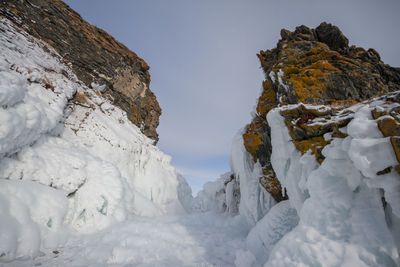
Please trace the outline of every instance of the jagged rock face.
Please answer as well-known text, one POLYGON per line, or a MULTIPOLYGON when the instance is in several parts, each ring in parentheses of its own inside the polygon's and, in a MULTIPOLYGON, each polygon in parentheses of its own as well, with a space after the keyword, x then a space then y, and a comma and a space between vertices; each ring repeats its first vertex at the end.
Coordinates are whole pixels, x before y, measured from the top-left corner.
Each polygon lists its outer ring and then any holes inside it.
MULTIPOLYGON (((373 49, 366 50, 362 48, 348 45, 348 40, 337 27, 324 22, 315 29, 311 29, 303 25, 296 28, 294 32, 283 29, 277 47, 271 50, 261 51, 258 55, 263 69, 266 75, 266 79, 263 83, 263 90, 257 105, 257 113, 250 124, 246 128, 243 138, 246 149, 253 157, 255 163, 259 161, 263 168, 264 177, 260 177, 260 182, 269 193, 278 201, 286 198, 282 196, 282 190, 270 162, 272 148, 271 144, 270 127, 266 119, 266 115, 271 109, 280 105, 301 103, 330 105, 342 109, 358 102, 390 92, 400 90, 400 70, 389 66, 382 62, 378 53, 373 49)), ((337 123, 318 128, 314 127, 308 127, 306 122, 317 117, 331 116, 335 114, 319 114, 308 111, 303 107, 284 114, 289 131, 292 136, 297 149, 303 153, 311 149, 316 156, 318 162, 322 162, 323 158, 320 154, 320 150, 327 144, 322 136, 329 131, 333 131, 338 135, 342 134, 334 130, 346 125, 350 119, 343 120, 337 123)))
POLYGON ((30 34, 50 44, 66 61, 71 63, 74 72, 80 80, 90 87, 105 85, 103 94, 111 99, 113 103, 125 111, 132 122, 139 127, 144 134, 158 142, 158 135, 156 131, 161 113, 161 109, 155 96, 149 88, 150 79, 149 68, 145 61, 104 31, 86 22, 66 4, 59 0, 50 1, 44 0, 31 0, 29 1, 1 1, 0 6, 0 15, 5 16, 30 34))

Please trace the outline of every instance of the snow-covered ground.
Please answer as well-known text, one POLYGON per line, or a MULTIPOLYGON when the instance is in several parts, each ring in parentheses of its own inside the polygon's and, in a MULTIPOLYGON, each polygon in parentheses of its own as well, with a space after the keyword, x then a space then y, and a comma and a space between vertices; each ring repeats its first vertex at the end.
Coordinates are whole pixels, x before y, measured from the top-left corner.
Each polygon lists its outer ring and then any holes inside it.
POLYGON ((138 217, 133 220, 119 223, 96 234, 81 236, 72 236, 64 247, 42 250, 45 254, 30 260, 12 262, 6 266, 46 266, 50 267, 59 266, 90 266, 94 267, 107 266, 234 266, 237 250, 243 250, 245 246, 245 239, 248 231, 248 227, 245 219, 239 216, 230 218, 216 213, 205 213, 177 216, 145 217, 138 217))

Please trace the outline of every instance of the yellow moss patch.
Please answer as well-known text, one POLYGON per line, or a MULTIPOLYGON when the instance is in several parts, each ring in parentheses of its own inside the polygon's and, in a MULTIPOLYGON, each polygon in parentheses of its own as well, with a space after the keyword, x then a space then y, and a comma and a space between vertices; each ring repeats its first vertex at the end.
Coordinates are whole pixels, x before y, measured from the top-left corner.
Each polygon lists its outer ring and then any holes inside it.
POLYGON ((243 135, 243 137, 244 145, 247 151, 252 155, 254 162, 257 162, 257 151, 262 144, 263 144, 262 139, 262 133, 258 132, 257 129, 258 129, 257 125, 253 122, 246 127, 246 131, 243 135))
POLYGON ((263 89, 264 89, 258 101, 258 102, 256 110, 260 115, 266 115, 268 111, 269 111, 276 106, 275 99, 275 93, 272 88, 270 80, 265 80, 263 83, 263 89))
POLYGON ((337 138, 345 138, 349 135, 347 134, 342 132, 337 128, 336 127, 333 131, 331 136, 337 138))
POLYGON ((259 59, 262 67, 264 67, 266 64, 266 60, 265 53, 264 51, 260 51, 259 55, 258 53, 257 56, 259 59))
POLYGON ((343 58, 338 52, 330 50, 328 46, 321 43, 305 52, 296 46, 301 46, 303 41, 294 42, 285 49, 284 50, 281 57, 282 65, 287 66, 282 69, 284 73, 283 79, 291 84, 295 93, 298 97, 298 102, 310 102, 309 99, 317 99, 322 97, 326 91, 327 84, 326 86, 328 76, 333 72, 340 72, 340 70, 336 68, 331 64, 330 60, 337 60, 343 58))
POLYGON ((296 73, 292 67, 287 70, 287 67, 283 71, 285 74, 284 79, 288 81, 292 84, 294 90, 300 102, 304 102, 308 99, 311 98, 315 99, 323 97, 323 95, 326 91, 326 80, 328 76, 334 69, 332 65, 325 60, 322 60, 300 70, 296 73))
POLYGON ((354 105, 358 103, 357 101, 353 100, 341 100, 331 99, 330 102, 330 107, 335 108, 347 108, 354 105))
POLYGON ((300 70, 297 66, 293 65, 291 65, 287 66, 284 70, 284 72, 286 75, 297 74, 301 71, 300 70))
POLYGON ((329 144, 322 136, 318 136, 306 140, 298 141, 294 141, 294 144, 298 150, 302 153, 302 155, 306 153, 310 150, 313 155, 315 155, 316 159, 319 163, 323 163, 324 157, 321 153, 322 149, 328 144, 329 144))
POLYGON ((305 114, 311 114, 315 116, 313 117, 318 117, 325 116, 329 114, 329 112, 328 110, 308 109, 307 109, 305 105, 300 105, 292 109, 288 109, 280 111, 280 113, 283 117, 288 118, 288 117, 293 118, 297 118, 305 114))
POLYGON ((385 118, 378 120, 377 123, 379 129, 385 137, 392 136, 400 136, 400 124, 396 122, 394 118, 385 118))

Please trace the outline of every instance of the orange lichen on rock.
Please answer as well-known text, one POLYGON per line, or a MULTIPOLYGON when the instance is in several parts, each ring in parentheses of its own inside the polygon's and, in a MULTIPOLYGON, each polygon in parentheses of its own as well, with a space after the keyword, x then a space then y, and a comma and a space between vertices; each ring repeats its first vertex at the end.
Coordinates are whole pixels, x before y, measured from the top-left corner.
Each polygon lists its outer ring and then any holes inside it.
POLYGON ((384 117, 386 118, 379 119, 377 120, 377 124, 379 129, 385 137, 392 136, 400 136, 400 125, 394 118, 388 117, 384 117))
POLYGON ((266 115, 268 111, 269 111, 276 106, 275 95, 276 95, 271 86, 271 81, 266 79, 263 83, 263 91, 258 101, 257 107, 256 110, 260 115, 266 115))
POLYGON ((244 145, 247 151, 252 155, 254 162, 257 162, 257 152, 260 146, 263 144, 262 139, 262 134, 258 129, 257 125, 255 121, 251 122, 248 126, 247 124, 246 130, 243 136, 244 145))
POLYGON ((88 98, 84 92, 79 92, 79 91, 75 93, 73 100, 75 102, 77 102, 81 104, 84 104, 88 102, 88 98))
POLYGON ((383 116, 388 115, 390 114, 385 110, 377 110, 376 108, 372 110, 371 113, 372 116, 375 120, 383 116))
POLYGON ((275 176, 271 175, 265 175, 259 178, 259 182, 264 189, 271 194, 271 195, 277 202, 288 199, 286 194, 283 194, 281 185, 279 181, 275 176))
POLYGON ((322 163, 325 158, 322 154, 321 152, 324 147, 330 143, 330 142, 325 140, 323 136, 319 136, 315 137, 312 137, 312 138, 300 141, 296 141, 296 140, 293 142, 298 151, 300 151, 302 155, 308 152, 309 151, 311 151, 311 154, 315 155, 316 160, 320 163, 322 163))
POLYGON ((314 119, 316 117, 321 117, 329 115, 331 115, 331 111, 327 109, 322 110, 322 109, 311 108, 307 108, 305 105, 301 104, 296 107, 291 109, 287 109, 280 111, 280 113, 283 117, 293 119, 298 118, 305 115, 313 115, 314 119))
POLYGON ((333 66, 329 60, 331 58, 337 58, 341 56, 337 51, 332 51, 324 44, 320 43, 319 45, 305 52, 298 53, 298 49, 295 46, 286 53, 287 57, 283 64, 285 67, 281 70, 284 72, 283 79, 291 84, 299 102, 313 102, 312 99, 318 99, 323 98, 327 88, 327 84, 328 76, 333 72, 340 72, 337 68, 333 66))
MULTIPOLYGON (((373 118, 376 120, 379 131, 380 130, 384 137, 390 137, 390 141, 398 162, 400 163, 400 124, 396 118, 398 115, 398 110, 394 109, 389 113, 389 112, 385 110, 381 110, 373 109, 371 112, 373 118)), ((400 167, 396 165, 395 170, 399 172, 400 167)))
MULTIPOLYGON (((309 151, 315 156, 317 161, 321 164, 325 157, 320 153, 324 147, 330 143, 330 140, 325 140, 324 134, 331 133, 333 137, 340 138, 344 138, 348 135, 338 130, 346 125, 351 121, 351 116, 345 117, 339 120, 331 120, 331 117, 337 115, 340 109, 328 109, 308 108, 303 105, 298 105, 297 107, 290 109, 283 110, 279 113, 286 119, 284 121, 290 135, 296 148, 303 154, 307 153, 309 151), (318 119, 318 123, 314 122, 318 119)), ((351 114, 347 112, 342 112, 340 115, 351 114)))
POLYGON ((267 61, 265 56, 265 52, 261 50, 257 55, 257 56, 259 59, 262 66, 265 66, 266 65, 266 61, 267 61))
POLYGON ((348 135, 347 133, 343 133, 343 132, 338 129, 340 128, 335 127, 333 131, 332 132, 331 136, 335 138, 342 138, 342 139, 347 137, 348 135))
POLYGON ((351 99, 347 100, 342 100, 330 99, 329 101, 328 99, 329 106, 333 108, 339 108, 339 109, 343 108, 347 108, 354 105, 358 103, 357 101, 351 99))

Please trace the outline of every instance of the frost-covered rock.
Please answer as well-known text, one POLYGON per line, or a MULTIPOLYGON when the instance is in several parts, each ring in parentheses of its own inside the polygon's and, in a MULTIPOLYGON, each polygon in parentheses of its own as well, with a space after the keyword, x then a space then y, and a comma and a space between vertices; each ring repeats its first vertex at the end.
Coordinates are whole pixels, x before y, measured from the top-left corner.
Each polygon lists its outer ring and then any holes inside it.
MULTIPOLYGON (((354 117, 349 124, 340 130, 348 135, 344 138, 325 135, 329 142, 322 150, 323 162, 319 165, 311 151, 302 155, 296 148, 281 112, 289 107, 278 108, 269 112, 267 118, 271 126, 272 150, 271 161, 280 182, 287 190, 291 205, 296 208, 300 218, 299 224, 279 241, 273 249, 265 266, 285 266, 312 265, 323 263, 330 266, 342 265, 389 266, 399 265, 398 235, 398 227, 393 225, 392 221, 398 221, 397 208, 399 201, 394 201, 400 192, 398 171, 379 172, 398 163, 389 139, 381 134, 372 115, 372 110, 378 106, 383 110, 391 111, 400 104, 387 101, 390 97, 385 97, 349 108, 354 112, 354 117)), ((308 125, 313 125, 313 121, 308 121, 308 125)))

